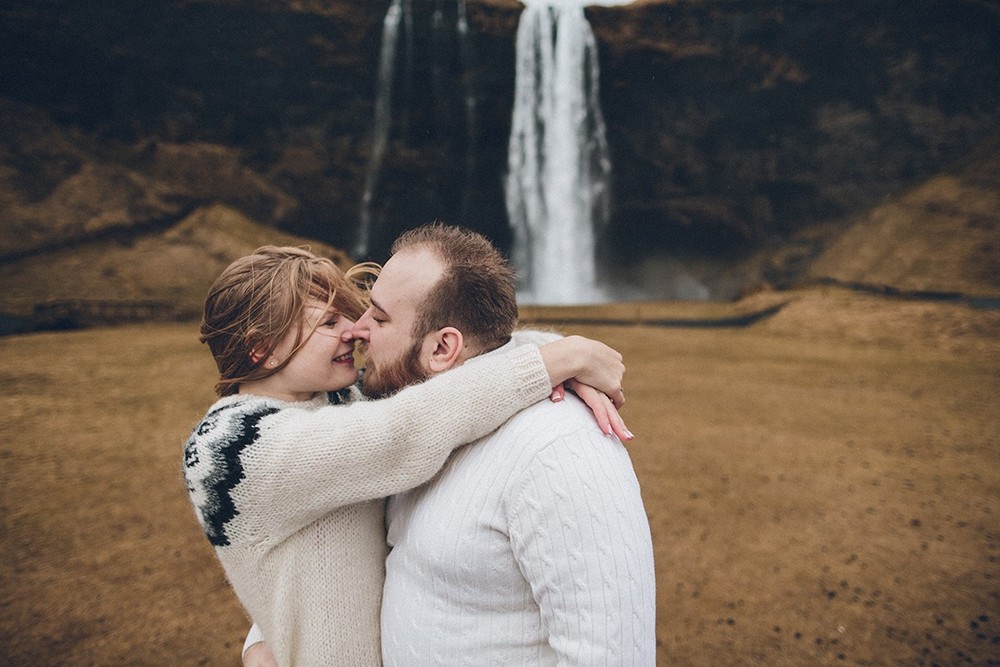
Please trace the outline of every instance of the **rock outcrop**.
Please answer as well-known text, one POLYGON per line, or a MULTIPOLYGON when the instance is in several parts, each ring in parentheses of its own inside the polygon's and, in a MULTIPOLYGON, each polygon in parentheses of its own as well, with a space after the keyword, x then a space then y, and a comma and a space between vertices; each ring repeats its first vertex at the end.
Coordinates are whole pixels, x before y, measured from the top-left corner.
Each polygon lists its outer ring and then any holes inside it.
POLYGON ((985 2, 871 2, 843 0, 752 2, 707 0, 691 2, 647 2, 624 8, 590 8, 589 13, 602 49, 603 102, 616 166, 616 234, 649 244, 653 240, 705 247, 744 246, 820 221, 863 210, 885 196, 920 181, 970 150, 1000 127, 999 5, 985 2))

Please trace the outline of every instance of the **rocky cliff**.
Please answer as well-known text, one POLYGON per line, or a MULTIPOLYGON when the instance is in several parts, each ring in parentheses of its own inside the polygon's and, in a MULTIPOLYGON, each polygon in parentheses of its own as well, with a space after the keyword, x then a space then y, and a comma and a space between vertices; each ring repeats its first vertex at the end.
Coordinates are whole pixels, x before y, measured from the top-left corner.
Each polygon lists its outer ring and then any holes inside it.
MULTIPOLYGON (((0 8, 0 103, 5 119, 0 131, 0 261, 18 261, 94 238, 124 241, 164 231, 203 207, 221 204, 264 224, 349 249, 355 238, 370 159, 382 29, 389 0, 25 0, 0 8)), ((940 171, 1000 129, 1000 3, 989 0, 767 0, 646 0, 624 7, 587 9, 600 49, 602 102, 613 158, 613 218, 601 242, 614 262, 678 248, 713 255, 738 253, 780 240, 822 221, 845 218, 940 171)), ((390 132, 371 207, 374 259, 383 259, 386 245, 401 228, 438 218, 481 229, 506 248, 511 243, 501 196, 512 105, 514 40, 521 5, 513 0, 468 0, 468 39, 459 39, 455 2, 413 0, 412 35, 399 43, 390 132)))

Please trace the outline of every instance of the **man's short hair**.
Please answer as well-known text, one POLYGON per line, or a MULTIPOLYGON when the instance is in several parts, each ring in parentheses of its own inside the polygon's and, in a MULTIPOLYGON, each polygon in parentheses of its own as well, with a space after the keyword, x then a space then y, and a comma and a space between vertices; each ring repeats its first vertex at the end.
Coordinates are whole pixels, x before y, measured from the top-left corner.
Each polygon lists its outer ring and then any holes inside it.
POLYGON ((419 338, 447 326, 452 326, 460 330, 480 352, 492 350, 508 342, 518 320, 514 271, 499 250, 483 235, 461 227, 434 222, 409 231, 401 235, 392 245, 392 254, 419 247, 429 248, 442 261, 444 268, 442 277, 432 288, 419 308, 413 336, 419 338))

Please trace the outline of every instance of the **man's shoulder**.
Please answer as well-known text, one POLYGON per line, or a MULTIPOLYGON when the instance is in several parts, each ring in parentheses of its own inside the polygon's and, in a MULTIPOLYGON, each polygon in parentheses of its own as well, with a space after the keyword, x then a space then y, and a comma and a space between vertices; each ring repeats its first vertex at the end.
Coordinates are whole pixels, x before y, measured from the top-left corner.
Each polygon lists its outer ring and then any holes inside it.
POLYGON ((523 410, 510 419, 497 433, 501 438, 514 440, 516 449, 533 448, 539 450, 547 447, 568 443, 575 447, 581 445, 575 444, 581 439, 607 442, 617 446, 622 446, 619 440, 613 436, 608 436, 601 431, 593 414, 583 401, 568 391, 566 397, 557 403, 547 400, 541 401, 523 410))
POLYGON ((526 494, 530 495, 546 488, 577 488, 582 484, 591 490, 613 488, 617 494, 625 479, 634 482, 635 478, 631 457, 623 443, 616 437, 602 432, 589 408, 576 396, 567 396, 562 402, 554 403, 544 401, 522 411, 500 429, 482 455, 491 457, 491 470, 505 469, 508 499, 526 494), (538 480, 545 480, 540 486, 538 480))
POLYGON ((513 417, 511 421, 531 422, 537 420, 543 420, 552 424, 553 428, 565 429, 573 432, 592 428, 599 431, 592 413, 583 401, 571 392, 567 391, 564 399, 560 401, 543 400, 526 408, 513 417))

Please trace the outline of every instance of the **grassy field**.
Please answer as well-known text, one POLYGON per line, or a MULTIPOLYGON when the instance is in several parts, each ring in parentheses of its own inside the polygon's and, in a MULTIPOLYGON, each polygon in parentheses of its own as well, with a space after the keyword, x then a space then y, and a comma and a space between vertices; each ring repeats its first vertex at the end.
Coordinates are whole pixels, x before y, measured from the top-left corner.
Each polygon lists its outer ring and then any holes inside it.
MULTIPOLYGON (((628 366, 625 417, 638 438, 630 448, 644 494, 656 551, 659 659, 662 665, 903 665, 1000 664, 1000 313, 951 304, 881 299, 832 290, 789 293, 790 303, 773 317, 742 328, 668 328, 638 324, 564 326, 564 330, 601 338, 624 352, 628 366)), ((182 441, 212 399, 214 368, 192 325, 161 325, 0 338, 4 393, 0 399, 0 606, 0 665, 235 665, 247 623, 194 519, 179 472, 182 441)))

